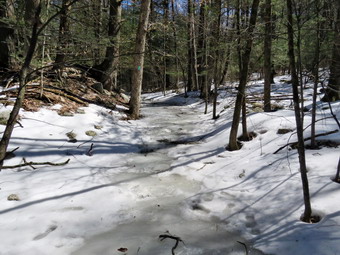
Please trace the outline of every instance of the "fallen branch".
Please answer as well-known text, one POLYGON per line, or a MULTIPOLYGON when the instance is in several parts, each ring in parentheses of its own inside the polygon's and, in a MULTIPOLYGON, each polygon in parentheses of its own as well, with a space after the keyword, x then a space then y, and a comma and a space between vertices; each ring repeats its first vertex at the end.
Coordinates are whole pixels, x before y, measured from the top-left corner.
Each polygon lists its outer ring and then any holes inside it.
POLYGON ((237 241, 238 243, 244 246, 246 254, 247 255, 249 254, 248 249, 246 244, 240 241, 237 241))
MULTIPOLYGON (((291 142, 293 143, 288 143, 285 145, 276 150, 273 154, 275 154, 282 150, 283 149, 288 146, 293 146, 295 145, 296 147, 297 143, 298 142, 291 142)), ((339 132, 339 130, 332 130, 334 131, 325 132, 327 133, 322 133, 315 135, 315 139, 317 137, 325 136, 335 133, 339 132)), ((303 140, 305 141, 311 140, 311 137, 308 137, 303 140)))
POLYGON ((24 163, 16 165, 10 166, 2 166, 1 169, 12 169, 25 166, 29 166, 35 169, 33 166, 40 165, 46 165, 57 166, 61 166, 65 165, 69 163, 70 159, 69 159, 64 162, 59 163, 45 162, 31 162, 33 161, 27 162, 25 158, 24 161, 24 163))
POLYGON ((90 148, 87 152, 86 155, 89 156, 93 156, 93 149, 94 145, 92 142, 90 148))
POLYGON ((172 255, 175 255, 175 250, 177 247, 179 243, 179 242, 183 242, 184 243, 181 239, 182 238, 166 234, 162 234, 164 235, 160 235, 159 237, 161 240, 162 241, 167 238, 171 239, 176 240, 176 242, 172 249, 172 255))
MULTIPOLYGON (((44 91, 52 93, 70 99, 70 100, 80 104, 85 105, 88 103, 86 102, 78 97, 77 97, 73 95, 68 94, 70 93, 66 93, 59 89, 54 89, 44 87, 44 91)), ((34 89, 30 90, 33 91, 37 93, 41 93, 34 89)))

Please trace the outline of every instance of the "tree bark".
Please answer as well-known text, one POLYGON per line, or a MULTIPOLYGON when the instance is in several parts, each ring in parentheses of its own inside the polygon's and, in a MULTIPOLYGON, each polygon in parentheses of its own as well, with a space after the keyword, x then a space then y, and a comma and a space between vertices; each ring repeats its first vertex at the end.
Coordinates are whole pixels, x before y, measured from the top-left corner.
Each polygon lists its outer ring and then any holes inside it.
POLYGON ((55 65, 56 69, 61 69, 64 65, 66 56, 67 56, 69 40, 70 32, 70 24, 68 16, 70 9, 70 5, 69 7, 70 0, 63 0, 62 2, 62 6, 63 10, 61 14, 60 13, 59 34, 57 52, 55 59, 55 65), (68 6, 67 8, 65 7, 68 6))
POLYGON ((290 62, 292 81, 294 106, 298 140, 298 149, 300 169, 303 190, 304 206, 305 206, 304 213, 301 220, 305 222, 310 222, 312 212, 310 200, 309 187, 307 173, 305 154, 304 142, 303 133, 303 129, 301 115, 301 111, 299 103, 299 92, 298 88, 299 84, 299 80, 298 75, 296 69, 295 57, 294 52, 294 37, 292 7, 292 0, 287 0, 287 14, 288 22, 287 26, 288 32, 288 54, 290 62))
POLYGON ((36 14, 36 10, 39 8, 41 0, 26 0, 25 3, 25 12, 24 17, 26 24, 30 25, 31 26, 35 25, 36 23, 41 25, 40 16, 37 17, 35 14, 36 14))
POLYGON ((9 117, 6 126, 4 133, 0 142, 0 166, 2 166, 5 158, 10 139, 21 107, 24 99, 26 87, 26 81, 30 65, 33 58, 36 47, 38 40, 38 31, 40 23, 40 19, 41 5, 39 4, 36 8, 34 18, 35 23, 33 23, 32 33, 28 50, 26 56, 25 61, 20 71, 19 79, 19 90, 17 98, 9 117))
POLYGON ((176 70, 176 77, 175 88, 178 89, 179 87, 179 58, 178 53, 177 34, 176 23, 175 5, 174 0, 171 0, 171 4, 172 20, 172 25, 174 41, 175 62, 176 70))
POLYGON ((168 56, 169 40, 168 36, 169 28, 169 0, 163 0, 163 61, 164 65, 163 80, 163 93, 165 96, 166 90, 166 89, 170 87, 170 76, 168 73, 168 67, 170 67, 170 60, 168 56))
POLYGON ((206 0, 201 0, 200 3, 199 21, 198 30, 197 51, 198 57, 197 61, 198 71, 198 88, 200 89, 201 97, 202 98, 206 99, 206 88, 205 88, 207 76, 206 73, 206 50, 207 46, 206 29, 206 21, 207 15, 206 11, 208 6, 207 5, 206 0))
POLYGON ((100 47, 101 37, 102 17, 103 17, 102 12, 102 0, 96 0, 98 1, 94 1, 93 5, 94 21, 93 26, 94 24, 94 35, 96 39, 96 44, 97 44, 94 49, 94 62, 95 66, 99 66, 101 60, 100 59, 100 47))
POLYGON ((189 18, 188 27, 188 31, 189 35, 188 42, 188 49, 189 47, 188 54, 188 81, 187 90, 190 91, 194 90, 198 90, 198 79, 197 58, 197 52, 195 26, 194 2, 193 0, 192 0, 188 0, 188 20, 189 18))
POLYGON ((187 68, 187 91, 192 91, 193 87, 193 54, 194 56, 193 51, 192 42, 193 38, 191 24, 192 21, 191 20, 193 9, 192 0, 188 0, 187 3, 187 8, 188 22, 187 26, 188 34, 187 45, 188 45, 187 68))
MULTIPOLYGON (((25 96, 26 86, 28 76, 30 67, 37 45, 39 36, 46 27, 54 18, 58 16, 63 9, 50 17, 43 25, 40 21, 41 5, 40 1, 35 10, 34 15, 30 20, 33 21, 32 26, 32 31, 30 40, 25 59, 21 69, 19 73, 19 89, 18 95, 6 125, 6 127, 0 142, 0 170, 6 155, 6 153, 13 130, 21 107, 25 96)), ((69 5, 72 5, 79 0, 72 0, 69 5)))
POLYGON ((319 14, 320 10, 319 5, 319 0, 316 0, 316 9, 317 29, 316 34, 315 51, 313 67, 313 76, 314 80, 313 93, 312 113, 311 128, 311 148, 313 149, 317 148, 317 146, 315 136, 316 130, 315 126, 316 122, 316 118, 317 98, 317 91, 319 80, 319 72, 320 52, 321 45, 320 34, 320 25, 319 14))
POLYGON ((340 2, 337 0, 335 2, 335 8, 337 8, 337 17, 335 22, 334 41, 333 49, 331 66, 330 67, 330 74, 328 86, 326 90, 325 96, 321 100, 326 102, 326 101, 330 102, 340 100, 340 2))
POLYGON ((146 38, 148 27, 148 23, 150 12, 150 8, 151 0, 144 0, 141 4, 139 21, 136 38, 135 45, 134 67, 133 68, 132 78, 131 97, 129 105, 129 111, 132 119, 138 119, 140 115, 140 105, 143 73, 145 48, 146 42, 146 38))
POLYGON ((266 0, 265 5, 265 12, 264 17, 265 27, 264 48, 264 111, 266 112, 270 112, 271 110, 271 93, 272 71, 271 54, 272 42, 272 32, 271 13, 272 11, 271 0, 266 0))
POLYGON ((110 41, 110 45, 106 48, 105 59, 98 68, 100 71, 100 76, 99 80, 103 83, 104 88, 109 91, 114 90, 112 89, 117 89, 117 82, 119 62, 119 55, 120 33, 121 26, 122 4, 122 0, 111 0, 110 3, 110 9, 108 29, 108 34, 110 41))
POLYGON ((244 52, 242 55, 242 70, 240 76, 240 80, 235 106, 230 134, 229 140, 229 144, 228 149, 231 150, 238 150, 239 146, 237 142, 237 133, 240 120, 240 116, 242 105, 245 95, 245 90, 247 82, 250 57, 251 52, 252 48, 253 39, 253 35, 256 23, 257 16, 259 3, 259 0, 253 0, 251 16, 250 18, 248 30, 248 36, 246 40, 246 44, 244 52))
POLYGON ((11 53, 12 53, 14 49, 13 40, 14 29, 9 26, 3 19, 10 18, 15 15, 13 11, 11 11, 13 8, 12 3, 11 3, 7 0, 0 0, 0 69, 2 69, 6 70, 11 68, 13 64, 13 58, 11 57, 11 53))
POLYGON ((213 38, 216 47, 213 51, 214 57, 213 62, 214 60, 213 66, 214 64, 213 76, 214 84, 213 105, 213 119, 217 119, 218 117, 216 112, 217 108, 217 106, 218 86, 220 85, 221 75, 222 75, 221 71, 219 67, 219 63, 221 59, 220 54, 219 46, 220 40, 220 35, 221 17, 222 1, 220 0, 214 0, 212 5, 213 15, 214 20, 213 23, 213 38))

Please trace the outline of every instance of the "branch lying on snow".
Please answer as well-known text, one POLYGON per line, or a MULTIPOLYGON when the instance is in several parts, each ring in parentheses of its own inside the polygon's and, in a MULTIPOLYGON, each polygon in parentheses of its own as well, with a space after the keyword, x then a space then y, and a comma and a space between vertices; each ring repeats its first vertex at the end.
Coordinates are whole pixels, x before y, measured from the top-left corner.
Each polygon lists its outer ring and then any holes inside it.
POLYGON ((57 166, 61 166, 65 165, 69 163, 70 159, 69 159, 64 162, 59 163, 45 162, 31 162, 33 161, 27 162, 25 158, 24 157, 24 162, 25 163, 11 166, 2 166, 1 169, 12 169, 24 166, 29 166, 35 169, 33 166, 40 165, 46 165, 57 166))
POLYGON ((175 250, 177 247, 179 243, 179 242, 183 242, 184 243, 181 239, 182 238, 174 236, 167 234, 162 234, 164 235, 160 235, 159 237, 161 240, 162 241, 167 238, 169 238, 175 240, 176 240, 176 242, 172 249, 172 255, 175 255, 175 250))
POLYGON ((246 254, 247 255, 249 254, 247 245, 244 243, 240 241, 237 241, 238 243, 244 246, 246 254))
MULTIPOLYGON (((285 145, 276 150, 273 154, 276 154, 277 153, 286 147, 289 146, 297 145, 298 142, 291 142, 293 143, 288 143, 285 145)), ((327 132, 325 133, 321 133, 314 136, 316 137, 326 136, 328 135, 339 132, 339 130, 334 130, 332 131, 327 132)), ((311 140, 311 137, 308 137, 303 140, 305 141, 311 140)))

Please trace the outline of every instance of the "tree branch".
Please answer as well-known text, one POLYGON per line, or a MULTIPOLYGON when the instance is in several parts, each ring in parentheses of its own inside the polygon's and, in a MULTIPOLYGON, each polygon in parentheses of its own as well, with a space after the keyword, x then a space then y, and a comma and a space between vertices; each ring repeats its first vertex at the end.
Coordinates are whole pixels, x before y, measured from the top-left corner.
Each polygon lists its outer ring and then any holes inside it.
MULTIPOLYGON (((332 130, 334 131, 330 131, 328 132, 322 133, 315 135, 315 139, 317 137, 325 136, 335 133, 339 132, 339 130, 332 130)), ((298 143, 296 142, 291 142, 293 143, 288 143, 285 145, 276 150, 273 154, 275 154, 282 150, 283 149, 288 146, 296 145, 298 143)), ((303 140, 305 141, 311 140, 311 137, 308 137, 303 140)))
POLYGON ((31 162, 33 161, 27 162, 25 158, 24 159, 24 163, 16 165, 10 166, 2 166, 1 169, 12 169, 24 166, 29 166, 35 169, 37 169, 32 166, 39 165, 46 165, 57 166, 61 166, 65 165, 69 163, 70 159, 69 159, 64 162, 59 163, 45 162, 31 162))

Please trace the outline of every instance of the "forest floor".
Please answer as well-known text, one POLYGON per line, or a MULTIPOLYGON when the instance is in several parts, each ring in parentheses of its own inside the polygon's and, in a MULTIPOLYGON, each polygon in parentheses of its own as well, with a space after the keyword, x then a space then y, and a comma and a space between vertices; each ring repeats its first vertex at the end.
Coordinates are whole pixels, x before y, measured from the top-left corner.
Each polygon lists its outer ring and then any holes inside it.
MULTIPOLYGON (((64 105, 51 103, 40 107, 34 112, 27 109, 20 112, 20 124, 15 128, 9 150, 19 147, 14 153, 15 157, 6 160, 4 166, 33 162, 69 163, 62 165, 28 165, 12 169, 3 169, 0 173, 0 212, 1 218, 0 243, 0 254, 61 254, 159 255, 168 254, 204 255, 225 254, 270 254, 293 255, 316 254, 329 255, 340 254, 340 207, 338 200, 340 193, 339 184, 331 181, 335 174, 339 158, 340 135, 327 103, 318 102, 317 134, 335 131, 328 135, 319 137, 320 149, 306 151, 307 163, 313 212, 321 217, 321 221, 315 224, 309 224, 299 221, 303 210, 303 200, 297 152, 288 146, 274 154, 280 147, 296 140, 294 113, 292 107, 291 86, 285 82, 290 77, 277 77, 273 90, 277 112, 262 113, 260 100, 263 88, 263 80, 249 83, 248 92, 253 97, 249 100, 248 129, 258 135, 252 141, 244 142, 242 150, 231 152, 226 150, 230 129, 236 90, 230 85, 219 90, 218 106, 219 118, 212 121, 210 105, 208 114, 203 114, 204 106, 197 93, 190 93, 187 98, 182 94, 168 92, 165 97, 160 93, 143 94, 142 118, 138 120, 127 120, 124 105, 119 104, 110 108, 88 103, 67 116, 59 113, 64 105)), ((310 136, 311 84, 307 84, 305 91, 305 138, 310 136)), ((332 111, 340 118, 340 102, 331 103, 332 111)), ((6 115, 11 108, 8 104, 0 108, 0 114, 6 115)))

